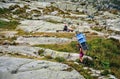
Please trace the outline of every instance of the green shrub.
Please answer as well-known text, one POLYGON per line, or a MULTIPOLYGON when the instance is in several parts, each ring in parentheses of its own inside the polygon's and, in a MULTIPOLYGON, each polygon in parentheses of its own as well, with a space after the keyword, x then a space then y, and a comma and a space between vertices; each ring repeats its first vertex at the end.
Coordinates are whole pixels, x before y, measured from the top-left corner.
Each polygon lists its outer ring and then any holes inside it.
POLYGON ((1 20, 0 21, 0 28, 7 29, 15 29, 19 23, 16 21, 12 21, 8 22, 1 20))
POLYGON ((88 67, 93 67, 94 65, 94 61, 87 58, 84 58, 83 60, 83 64, 88 67))
POLYGON ((102 59, 101 64, 102 65, 104 69, 109 69, 110 67, 110 62, 105 60, 104 62, 102 59))
POLYGON ((64 71, 68 71, 70 72, 74 69, 70 67, 69 68, 62 70, 64 71))
POLYGON ((0 8, 0 14, 3 14, 10 13, 10 10, 6 8, 0 8))
POLYGON ((93 76, 92 78, 88 72, 90 72, 88 70, 84 70, 82 65, 75 64, 74 62, 66 62, 64 63, 70 66, 76 70, 82 75, 86 78, 84 79, 94 79, 93 76))
MULTIPOLYGON (((119 50, 120 46, 120 42, 119 44, 118 40, 112 39, 94 38, 96 39, 88 40, 89 48, 89 53, 86 54, 90 55, 93 59, 94 61, 94 65, 93 67, 97 69, 111 69, 114 73, 117 77, 118 75, 118 78, 120 78, 118 74, 120 72, 114 69, 117 68, 119 68, 120 66, 119 64, 120 60, 119 61, 120 53, 120 48, 119 50)), ((106 71, 102 74, 105 74, 106 76, 107 71, 106 71)))
POLYGON ((103 70, 105 71, 101 72, 101 75, 107 76, 106 75, 110 74, 109 70, 103 70))
POLYGON ((77 59, 74 61, 80 63, 81 62, 80 59, 77 59))
POLYGON ((49 59, 53 59, 52 58, 50 55, 48 55, 46 56, 45 57, 45 58, 49 59))
POLYGON ((38 52, 39 55, 43 55, 44 50, 42 49, 41 48, 38 52))
POLYGON ((65 58, 61 57, 56 57, 55 60, 59 62, 65 62, 65 58))
POLYGON ((67 52, 79 52, 79 51, 76 46, 77 42, 75 41, 70 43, 64 44, 55 44, 41 45, 37 45, 35 46, 47 48, 58 51, 67 52))
POLYGON ((92 30, 101 31, 103 30, 103 28, 95 27, 93 28, 92 29, 92 30))
MULTIPOLYGON (((90 41, 88 38, 87 42, 89 47, 89 49, 86 54, 92 57, 93 59, 93 61, 86 59, 82 61, 86 62, 88 63, 83 63, 87 66, 92 67, 96 69, 101 69, 99 70, 104 69, 102 70, 107 69, 111 69, 111 70, 115 75, 116 76, 119 78, 120 78, 119 73, 120 71, 117 71, 117 70, 120 66, 119 61, 120 63, 119 57, 120 59, 120 42, 119 44, 118 40, 112 39, 107 39, 96 37, 93 38, 91 35, 90 41)), ((77 45, 77 41, 73 41, 73 42, 61 45, 57 44, 51 45, 38 45, 42 47, 48 48, 59 51, 63 51, 66 52, 64 51, 73 52, 80 52, 77 50, 76 43, 77 45)), ((63 61, 59 59, 61 58, 55 58, 59 61, 63 61)), ((76 62, 79 62, 79 60, 76 60, 76 62)), ((78 69, 76 69, 79 71, 82 71, 78 69)), ((89 76, 88 77, 89 79, 89 76)))

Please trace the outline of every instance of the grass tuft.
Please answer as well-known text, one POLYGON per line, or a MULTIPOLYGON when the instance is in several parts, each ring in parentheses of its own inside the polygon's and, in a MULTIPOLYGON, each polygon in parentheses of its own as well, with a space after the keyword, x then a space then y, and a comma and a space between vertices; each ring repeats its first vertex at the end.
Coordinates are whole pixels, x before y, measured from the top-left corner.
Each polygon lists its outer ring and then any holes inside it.
POLYGON ((7 21, 0 20, 0 28, 5 29, 15 29, 19 23, 20 22, 15 21, 5 22, 7 21))

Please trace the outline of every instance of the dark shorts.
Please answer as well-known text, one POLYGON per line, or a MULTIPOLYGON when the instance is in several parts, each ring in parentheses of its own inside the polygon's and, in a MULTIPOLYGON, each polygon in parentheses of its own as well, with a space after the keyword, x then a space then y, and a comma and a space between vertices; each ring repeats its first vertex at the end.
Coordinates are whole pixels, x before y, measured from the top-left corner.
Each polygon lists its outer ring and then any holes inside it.
POLYGON ((80 52, 80 57, 83 57, 84 55, 84 53, 82 52, 80 52))

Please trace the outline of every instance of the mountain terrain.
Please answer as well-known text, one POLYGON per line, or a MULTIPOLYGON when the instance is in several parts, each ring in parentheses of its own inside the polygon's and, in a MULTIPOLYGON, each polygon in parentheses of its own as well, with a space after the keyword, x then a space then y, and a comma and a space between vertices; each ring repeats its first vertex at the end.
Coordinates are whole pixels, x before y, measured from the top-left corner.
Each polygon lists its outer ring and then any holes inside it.
POLYGON ((0 0, 0 79, 119 79, 120 69, 120 59, 119 61, 120 53, 120 7, 119 0, 0 0), (79 59, 79 51, 76 46, 78 42, 76 38, 76 32, 82 32, 86 36, 87 42, 89 49, 85 53, 83 62, 81 63, 79 59), (63 31, 64 25, 67 25, 69 29, 74 30, 69 32, 67 31, 63 31))

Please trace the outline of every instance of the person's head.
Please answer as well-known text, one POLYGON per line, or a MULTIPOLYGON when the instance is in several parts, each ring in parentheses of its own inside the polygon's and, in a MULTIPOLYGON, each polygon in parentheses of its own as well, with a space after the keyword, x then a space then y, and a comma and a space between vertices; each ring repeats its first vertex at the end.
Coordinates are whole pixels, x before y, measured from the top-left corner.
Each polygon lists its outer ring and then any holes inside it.
POLYGON ((67 26, 67 24, 64 24, 64 26, 67 26))
POLYGON ((79 34, 79 31, 75 31, 76 34, 79 34))
POLYGON ((77 43, 77 46, 81 47, 79 43, 77 43))
POLYGON ((82 32, 78 31, 74 32, 77 34, 82 34, 82 32))

